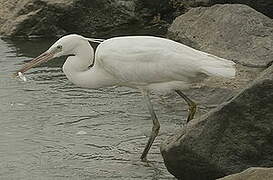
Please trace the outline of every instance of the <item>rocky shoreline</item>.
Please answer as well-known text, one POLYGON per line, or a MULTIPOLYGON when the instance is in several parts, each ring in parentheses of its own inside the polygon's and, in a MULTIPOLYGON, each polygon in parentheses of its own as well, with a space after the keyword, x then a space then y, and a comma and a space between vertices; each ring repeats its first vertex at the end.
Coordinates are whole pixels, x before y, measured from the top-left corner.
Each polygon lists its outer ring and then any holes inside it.
POLYGON ((111 37, 120 35, 145 34, 165 36, 168 28, 176 17, 195 7, 206 6, 206 7, 221 3, 239 3, 246 4, 269 17, 273 18, 273 3, 262 0, 258 0, 254 2, 249 0, 197 0, 153 0, 149 1, 139 0, 96 0, 92 1, 80 0, 62 0, 58 1, 46 0, 0 0, 0 35, 10 37, 21 36, 25 37, 46 36, 54 36, 72 33, 76 33, 88 36, 103 37, 111 37))
MULTIPOLYGON (((19 37, 32 37, 41 36, 46 37, 59 36, 71 33, 76 33, 88 36, 105 38, 122 35, 136 35, 143 34, 147 35, 165 36, 200 50, 225 58, 233 60, 237 63, 238 72, 235 79, 226 82, 220 79, 209 79, 203 86, 215 85, 214 95, 220 97, 222 92, 218 87, 225 88, 233 92, 233 96, 213 110, 201 117, 195 119, 162 144, 161 151, 164 161, 169 172, 179 179, 188 180, 212 180, 226 176, 228 180, 248 179, 253 169, 246 170, 252 167, 273 167, 273 123, 273 102, 273 75, 273 2, 261 0, 254 1, 226 0, 200 0, 196 1, 172 0, 154 0, 150 1, 138 0, 96 0, 92 1, 80 0, 61 0, 56 2, 51 0, 0 0, 0 35, 12 38, 19 37), (227 176, 234 173, 238 173, 245 170, 242 174, 231 176, 227 176)), ((272 169, 266 170, 254 169, 255 173, 259 174, 252 180, 270 180, 272 169)), ((192 94, 198 94, 202 90, 194 89, 192 94)))

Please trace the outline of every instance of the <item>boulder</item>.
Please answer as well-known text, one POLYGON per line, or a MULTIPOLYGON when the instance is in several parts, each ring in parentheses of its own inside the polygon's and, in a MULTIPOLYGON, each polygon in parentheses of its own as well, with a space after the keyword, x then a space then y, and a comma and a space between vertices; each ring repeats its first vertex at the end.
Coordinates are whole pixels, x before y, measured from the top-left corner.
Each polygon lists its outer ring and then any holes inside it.
POLYGON ((226 4, 224 5, 215 5, 211 7, 202 7, 194 8, 187 12, 187 13, 176 18, 169 29, 168 36, 173 39, 193 47, 219 56, 225 58, 230 59, 243 64, 248 64, 249 66, 264 67, 269 66, 273 59, 273 20, 245 5, 235 4, 234 5, 226 4))
MULTIPOLYGON (((62 0, 58 1, 48 0, 0 0, 1 7, 0 8, 0 34, 6 36, 52 36, 70 33, 78 33, 84 35, 102 37, 130 34, 148 34, 152 32, 154 34, 165 34, 167 29, 166 22, 159 17, 155 17, 154 9, 149 10, 148 8, 144 11, 144 5, 141 0, 95 0, 91 1, 85 0, 62 0)), ((158 11, 165 10, 159 7, 158 11)), ((161 7, 163 3, 156 6, 161 7)))
POLYGON ((223 178, 217 179, 220 180, 272 180, 273 178, 273 168, 256 168, 252 167, 242 172, 235 174, 227 176, 223 178))
POLYGON ((273 165, 273 111, 273 105, 272 101, 273 97, 273 65, 267 69, 254 81, 234 97, 227 102, 220 105, 215 109, 198 119, 194 119, 173 136, 161 145, 161 152, 166 166, 169 172, 179 179, 188 180, 213 180, 231 174, 240 172, 250 167, 272 167, 273 165))

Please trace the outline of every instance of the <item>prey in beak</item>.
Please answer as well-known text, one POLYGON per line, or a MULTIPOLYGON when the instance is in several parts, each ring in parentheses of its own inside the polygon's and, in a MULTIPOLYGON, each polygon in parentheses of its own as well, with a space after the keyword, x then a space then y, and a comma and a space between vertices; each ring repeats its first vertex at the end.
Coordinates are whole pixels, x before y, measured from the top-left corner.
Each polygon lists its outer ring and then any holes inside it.
POLYGON ((27 71, 33 67, 45 62, 46 62, 54 58, 57 53, 61 51, 61 46, 58 46, 52 49, 49 49, 49 50, 43 53, 29 62, 25 64, 22 68, 18 70, 14 73, 14 77, 20 76, 23 73, 27 71))

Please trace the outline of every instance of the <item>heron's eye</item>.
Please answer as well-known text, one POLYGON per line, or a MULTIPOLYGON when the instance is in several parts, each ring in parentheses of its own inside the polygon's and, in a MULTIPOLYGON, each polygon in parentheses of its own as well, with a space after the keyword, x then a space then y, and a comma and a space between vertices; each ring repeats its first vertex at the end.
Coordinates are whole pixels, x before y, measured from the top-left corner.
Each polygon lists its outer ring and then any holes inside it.
POLYGON ((58 50, 62 50, 62 46, 60 45, 58 45, 57 48, 58 50))

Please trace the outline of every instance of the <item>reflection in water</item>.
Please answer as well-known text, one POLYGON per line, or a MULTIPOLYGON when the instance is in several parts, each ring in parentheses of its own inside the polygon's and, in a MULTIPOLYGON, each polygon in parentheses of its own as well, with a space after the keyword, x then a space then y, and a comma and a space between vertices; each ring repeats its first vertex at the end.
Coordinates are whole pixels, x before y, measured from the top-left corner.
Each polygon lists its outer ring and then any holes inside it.
MULTIPOLYGON (((161 120, 162 130, 151 150, 148 158, 153 162, 148 166, 140 162, 139 157, 150 133, 152 124, 145 106, 143 106, 142 99, 137 91, 126 88, 117 88, 113 87, 93 90, 80 88, 68 82, 61 70, 64 59, 56 59, 35 68, 26 73, 27 82, 23 82, 18 79, 11 78, 11 74, 23 64, 47 49, 55 40, 38 39, 30 40, 19 39, 15 41, 6 39, 0 41, 0 121, 0 179, 110 179, 173 179, 164 166, 159 150, 159 144, 167 137, 166 133, 170 134, 179 127, 175 122, 182 124, 180 119, 187 111, 182 111, 178 108, 173 110, 157 104, 156 109, 161 120)), ((183 101, 179 106, 183 107, 183 101)))

